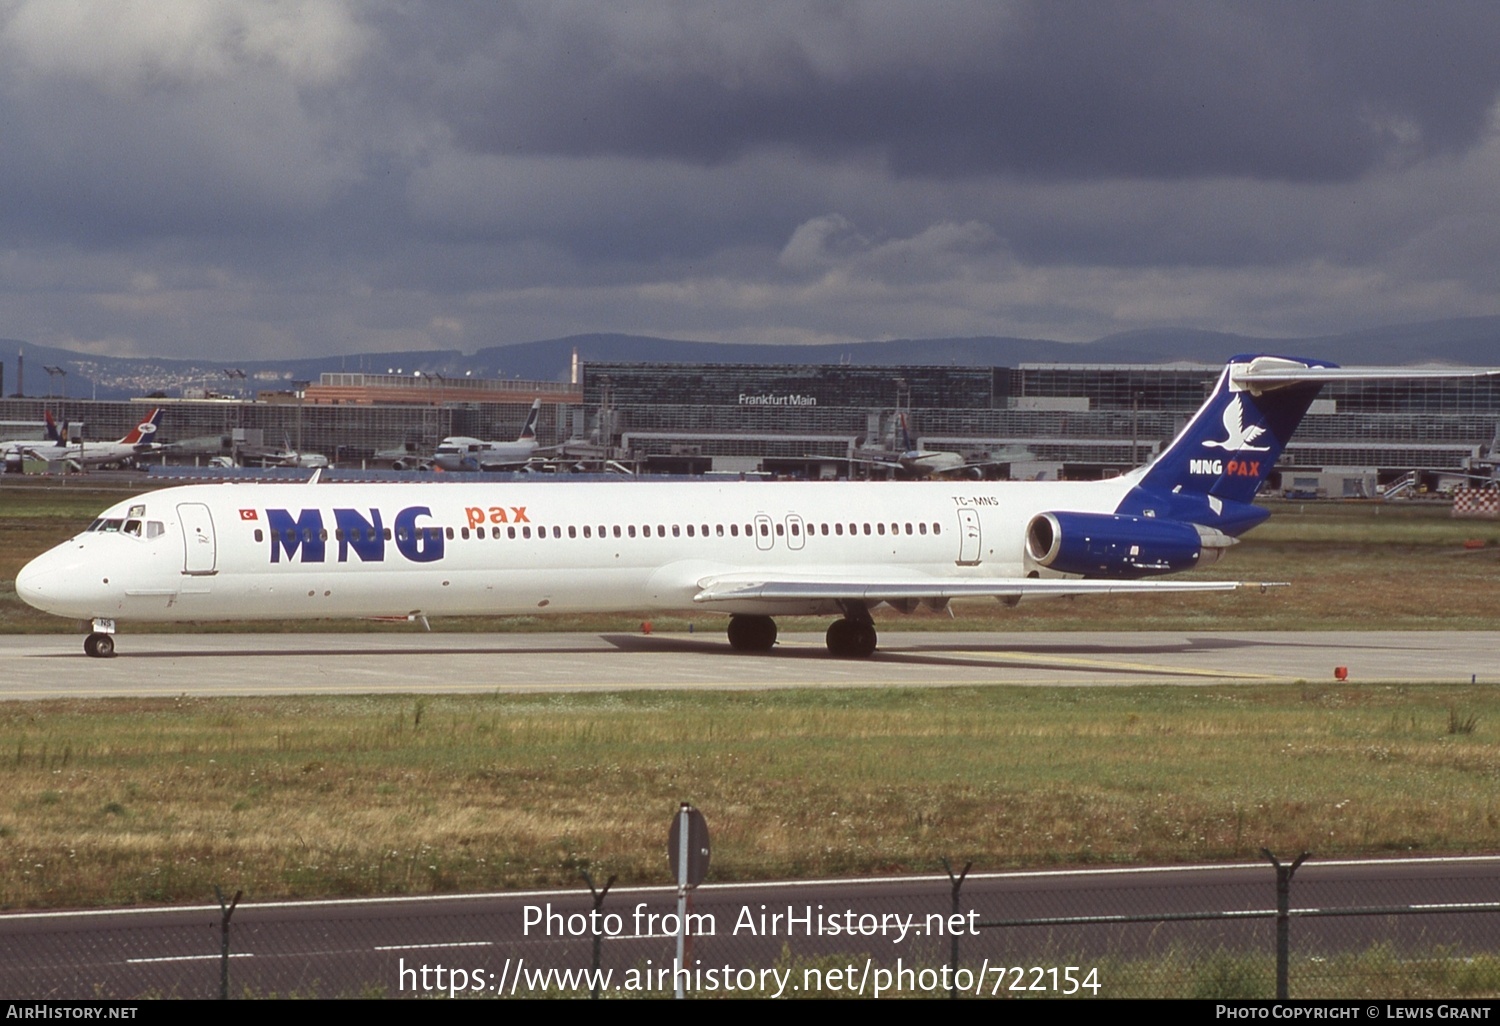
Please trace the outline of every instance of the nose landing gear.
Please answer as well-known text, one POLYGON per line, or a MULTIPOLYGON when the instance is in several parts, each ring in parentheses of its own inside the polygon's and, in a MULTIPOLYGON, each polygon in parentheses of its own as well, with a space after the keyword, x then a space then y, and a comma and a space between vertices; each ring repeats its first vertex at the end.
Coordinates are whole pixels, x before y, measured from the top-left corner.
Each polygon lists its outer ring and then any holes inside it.
POLYGON ((115 654, 115 646, 113 636, 115 629, 115 623, 114 619, 96 618, 91 623, 92 631, 86 638, 84 642, 84 651, 88 656, 98 658, 112 658, 115 654))

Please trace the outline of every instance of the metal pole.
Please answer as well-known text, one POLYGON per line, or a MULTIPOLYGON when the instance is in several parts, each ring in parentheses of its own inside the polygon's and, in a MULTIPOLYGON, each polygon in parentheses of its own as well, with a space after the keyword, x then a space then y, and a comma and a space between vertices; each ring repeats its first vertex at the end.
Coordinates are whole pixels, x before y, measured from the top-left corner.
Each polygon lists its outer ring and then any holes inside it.
POLYGON ((237 890, 232 900, 226 905, 223 893, 217 884, 213 886, 221 909, 221 951, 220 1000, 228 1000, 229 994, 230 919, 243 891, 237 890))
POLYGON ((682 803, 679 812, 680 823, 678 853, 679 864, 678 877, 678 931, 674 977, 676 999, 681 1000, 685 998, 681 971, 684 967, 685 957, 687 896, 689 876, 689 822, 688 811, 690 807, 688 803, 682 803))
POLYGON ((949 859, 942 857, 942 863, 950 879, 951 891, 951 910, 953 917, 949 921, 951 942, 950 963, 950 999, 957 999, 958 995, 956 980, 959 958, 959 935, 952 927, 959 913, 959 898, 962 885, 973 864, 972 860, 966 863, 961 873, 955 878, 949 859))
POLYGON ((1132 447, 1128 463, 1130 467, 1138 466, 1138 446, 1139 430, 1138 426, 1139 410, 1141 393, 1137 391, 1132 395, 1132 447))
POLYGON ((1290 884, 1293 874, 1309 856, 1309 852, 1303 851, 1290 866, 1281 863, 1268 849, 1263 847, 1260 852, 1275 866, 1277 881, 1276 995, 1278 1000, 1287 1000, 1289 985, 1289 958, 1290 884))
POLYGON ((599 914, 604 899, 617 877, 612 873, 601 891, 597 889, 590 874, 585 870, 581 875, 588 885, 593 896, 594 923, 593 938, 592 965, 593 976, 591 990, 591 999, 599 999, 599 976, 601 965, 602 934, 598 927, 600 919, 599 914))

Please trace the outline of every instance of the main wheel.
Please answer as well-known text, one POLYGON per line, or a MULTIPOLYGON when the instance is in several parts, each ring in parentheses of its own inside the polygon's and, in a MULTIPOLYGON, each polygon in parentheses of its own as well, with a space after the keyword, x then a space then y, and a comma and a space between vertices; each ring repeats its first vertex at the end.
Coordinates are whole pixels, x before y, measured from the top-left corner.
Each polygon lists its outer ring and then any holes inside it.
POLYGON ((851 654, 856 658, 868 658, 874 654, 878 645, 878 635, 873 623, 855 624, 855 631, 851 654))
POLYGON ((727 630, 727 636, 732 648, 738 651, 768 651, 774 646, 777 635, 777 629, 773 619, 766 616, 736 615, 731 617, 727 630))
POLYGON ((844 657, 849 655, 852 645, 852 636, 855 624, 846 619, 840 619, 833 622, 827 630, 825 638, 827 649, 833 656, 844 657))
POLYGON ((873 624, 859 623, 846 618, 832 622, 828 629, 825 640, 829 652, 837 657, 848 658, 866 658, 872 655, 877 647, 878 637, 873 624))
POLYGON ((115 654, 115 646, 111 635, 97 632, 87 636, 84 643, 84 650, 88 656, 99 658, 112 658, 115 654))

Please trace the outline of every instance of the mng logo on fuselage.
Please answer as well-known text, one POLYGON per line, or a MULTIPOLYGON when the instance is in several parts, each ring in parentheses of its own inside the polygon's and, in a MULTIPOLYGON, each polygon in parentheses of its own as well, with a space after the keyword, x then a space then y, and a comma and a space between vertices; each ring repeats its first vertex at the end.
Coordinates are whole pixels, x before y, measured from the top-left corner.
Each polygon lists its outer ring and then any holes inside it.
MULTIPOLYGON (((396 513, 390 527, 386 527, 380 509, 368 508, 368 517, 357 509, 337 508, 332 511, 335 528, 333 540, 336 546, 335 561, 344 564, 353 558, 363 562, 383 562, 387 546, 393 540, 397 552, 408 561, 424 564, 444 558, 445 538, 442 527, 418 523, 418 518, 431 518, 430 507, 413 505, 396 513)), ((318 509, 303 509, 294 517, 289 510, 268 508, 265 512, 270 544, 269 560, 272 564, 281 562, 322 563, 328 561, 329 536, 322 511, 318 509)))

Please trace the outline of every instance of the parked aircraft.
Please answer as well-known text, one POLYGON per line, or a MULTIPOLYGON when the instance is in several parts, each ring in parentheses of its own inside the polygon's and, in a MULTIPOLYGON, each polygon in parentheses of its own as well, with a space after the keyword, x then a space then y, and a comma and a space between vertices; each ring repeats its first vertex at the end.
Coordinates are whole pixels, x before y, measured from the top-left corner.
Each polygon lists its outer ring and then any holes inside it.
POLYGON ((400 471, 405 470, 430 470, 433 464, 431 455, 424 453, 422 445, 415 440, 408 440, 399 447, 376 451, 372 458, 377 464, 389 463, 392 469, 400 471))
POLYGON ((896 429, 899 433, 898 447, 858 447, 850 457, 808 456, 808 460, 823 462, 846 462, 854 466, 876 468, 901 476, 920 479, 947 477, 984 478, 988 469, 1009 465, 1014 462, 1035 459, 1029 450, 1018 447, 999 456, 992 454, 986 459, 972 459, 956 451, 927 449, 917 443, 910 433, 907 415, 902 411, 897 414, 896 429))
POLYGON ((285 438, 283 447, 241 444, 235 447, 240 465, 264 467, 320 468, 329 466, 329 459, 324 454, 295 450, 291 445, 290 438, 285 438))
POLYGON ((533 403, 520 435, 512 442, 486 441, 466 436, 450 436, 443 439, 435 451, 433 463, 442 470, 483 470, 487 471, 514 469, 525 465, 538 451, 536 432, 541 400, 537 399, 533 403))
MULTIPOLYGON (((36 455, 50 462, 62 462, 84 467, 132 463, 138 457, 161 451, 162 445, 154 441, 164 410, 156 407, 149 416, 119 440, 112 442, 90 442, 64 443, 34 450, 36 455)), ((44 414, 50 430, 57 430, 50 413, 44 414)), ((66 439, 66 422, 59 438, 66 439)))
POLYGON ((1209 398, 1170 446, 1148 465, 1120 477, 1094 482, 567 482, 321 483, 318 471, 306 485, 238 483, 166 488, 112 505, 80 535, 31 560, 16 577, 17 594, 37 609, 94 622, 84 648, 92 656, 113 655, 115 620, 160 621, 511 614, 702 609, 726 613, 731 647, 758 652, 775 644, 777 615, 834 615, 826 645, 836 656, 871 656, 878 644, 870 610, 883 603, 902 611, 942 610, 953 598, 987 596, 1009 601, 1103 593, 1230 590, 1239 582, 1152 580, 1213 562, 1269 514, 1252 501, 1324 381, 1373 377, 1458 376, 1453 372, 1342 369, 1314 360, 1242 355, 1228 364, 1209 398))
POLYGON ((49 414, 45 420, 45 439, 28 438, 0 441, 0 452, 3 456, 4 468, 5 472, 19 472, 25 458, 45 459, 47 450, 51 447, 60 447, 66 445, 55 422, 49 414))

